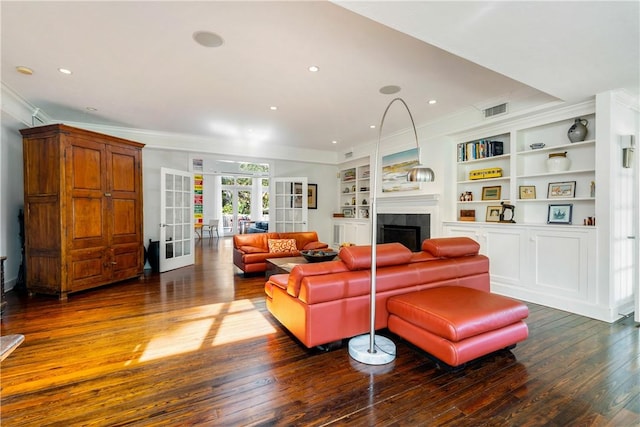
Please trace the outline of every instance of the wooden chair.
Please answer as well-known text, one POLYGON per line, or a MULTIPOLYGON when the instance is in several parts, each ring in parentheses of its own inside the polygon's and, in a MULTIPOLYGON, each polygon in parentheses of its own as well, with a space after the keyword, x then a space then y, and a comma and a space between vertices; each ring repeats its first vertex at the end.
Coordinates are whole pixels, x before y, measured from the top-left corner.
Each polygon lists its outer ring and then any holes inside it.
POLYGON ((204 236, 204 232, 208 230, 209 236, 211 239, 213 236, 213 232, 215 229, 216 235, 219 239, 219 224, 220 220, 218 219, 210 219, 208 224, 203 225, 202 229, 203 231, 203 238, 204 236))

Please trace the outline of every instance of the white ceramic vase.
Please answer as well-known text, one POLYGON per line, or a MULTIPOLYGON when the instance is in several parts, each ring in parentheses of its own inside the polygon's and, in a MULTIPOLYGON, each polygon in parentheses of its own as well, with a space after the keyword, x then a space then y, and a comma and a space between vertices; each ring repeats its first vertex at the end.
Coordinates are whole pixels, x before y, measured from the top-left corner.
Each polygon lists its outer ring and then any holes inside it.
POLYGON ((570 159, 566 157, 567 152, 560 153, 550 153, 548 158, 546 161, 546 167, 548 172, 556 172, 567 171, 570 166, 570 159))

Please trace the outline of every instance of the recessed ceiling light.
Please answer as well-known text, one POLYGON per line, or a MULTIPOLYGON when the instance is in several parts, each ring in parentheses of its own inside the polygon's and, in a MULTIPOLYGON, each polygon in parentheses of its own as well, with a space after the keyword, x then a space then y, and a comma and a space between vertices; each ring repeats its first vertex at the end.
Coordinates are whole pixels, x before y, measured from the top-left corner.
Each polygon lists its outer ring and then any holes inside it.
POLYGON ((98 109, 94 107, 86 107, 86 110, 91 112, 95 112, 99 110, 98 109))
POLYGON ((27 75, 31 75, 33 74, 33 70, 25 66, 17 66, 16 69, 18 72, 27 75))
POLYGON ((270 110, 274 111, 278 109, 278 107, 276 106, 270 106, 270 108, 269 106, 270 110))
POLYGON ((64 68, 58 68, 58 71, 61 73, 68 75, 72 74, 72 71, 68 69, 64 68))
POLYGON ((333 139, 332 144, 337 144, 337 142, 338 141, 334 140, 333 139))
POLYGON ((314 65, 311 66, 309 66, 308 69, 310 72, 317 72, 319 71, 319 67, 314 65))
POLYGON ((433 99, 432 99, 428 101, 428 104, 432 105, 437 103, 437 100, 433 99))
POLYGON ((379 92, 383 94, 393 94, 397 93, 402 89, 398 86, 394 85, 386 85, 388 86, 384 86, 379 89, 379 92))
POLYGON ((222 45, 225 41, 217 34, 212 32, 206 31, 198 31, 193 33, 193 38, 196 42, 202 46, 207 47, 218 47, 222 45))
POLYGON ((376 127, 376 125, 371 125, 369 126, 371 129, 375 129, 376 127))

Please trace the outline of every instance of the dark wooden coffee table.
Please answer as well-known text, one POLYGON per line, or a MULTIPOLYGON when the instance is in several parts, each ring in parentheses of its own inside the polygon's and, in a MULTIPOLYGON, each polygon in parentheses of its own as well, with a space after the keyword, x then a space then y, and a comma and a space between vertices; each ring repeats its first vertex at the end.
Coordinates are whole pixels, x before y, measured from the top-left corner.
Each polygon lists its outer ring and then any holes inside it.
POLYGON ((271 275, 276 274, 283 274, 290 273, 294 266, 300 264, 305 264, 309 262, 302 256, 298 256, 294 257, 272 258, 266 259, 266 263, 265 278, 268 279, 271 275))

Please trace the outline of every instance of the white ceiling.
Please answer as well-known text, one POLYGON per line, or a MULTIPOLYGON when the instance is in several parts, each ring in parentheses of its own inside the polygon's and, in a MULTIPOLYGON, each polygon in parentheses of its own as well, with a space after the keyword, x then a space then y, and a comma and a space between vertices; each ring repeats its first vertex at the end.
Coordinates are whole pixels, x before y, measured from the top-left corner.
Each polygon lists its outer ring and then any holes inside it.
MULTIPOLYGON (((2 2, 2 83, 56 121, 100 124, 202 136, 232 144, 299 147, 338 151, 374 139, 382 112, 393 96, 378 93, 383 85, 399 85, 402 89, 399 94, 408 102, 418 126, 465 110, 485 108, 508 100, 514 110, 559 100, 577 101, 606 90, 623 88, 635 95, 640 87, 639 2, 339 2, 343 6, 325 1, 301 2, 151 2, 2 2), (218 33, 225 41, 220 48, 205 48, 193 42, 192 33, 202 30, 218 33), (30 77, 16 72, 15 66, 28 66, 35 71, 30 77), (74 72, 65 76, 56 70, 61 66, 74 72), (318 74, 307 71, 310 64, 320 66, 318 74), (437 105, 427 105, 428 99, 437 99, 437 105)), ((385 132, 408 123, 390 117, 385 132)))

